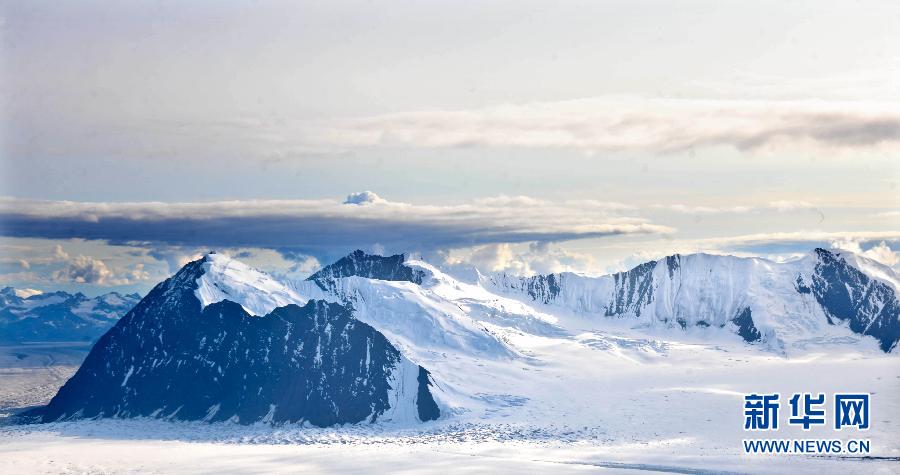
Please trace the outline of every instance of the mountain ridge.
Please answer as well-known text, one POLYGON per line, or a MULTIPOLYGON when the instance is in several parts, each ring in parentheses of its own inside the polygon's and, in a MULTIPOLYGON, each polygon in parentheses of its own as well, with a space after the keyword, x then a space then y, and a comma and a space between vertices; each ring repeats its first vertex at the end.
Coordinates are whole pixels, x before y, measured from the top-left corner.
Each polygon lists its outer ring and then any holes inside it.
POLYGON ((27 291, 24 298, 13 286, 0 289, 0 341, 14 342, 33 341, 89 341, 99 337, 140 300, 139 294, 123 294, 116 292, 111 292, 91 298, 79 292, 72 294, 62 291, 33 293, 27 291))
POLYGON ((431 420, 440 417, 440 410, 431 390, 435 385, 427 370, 409 361, 375 329, 355 319, 345 306, 313 299, 302 306, 292 303, 277 307, 263 316, 250 314, 242 304, 226 299, 210 302, 201 301, 197 293, 213 259, 209 255, 185 265, 176 275, 159 284, 98 341, 77 373, 65 384, 47 406, 27 412, 24 416, 41 422, 96 417, 148 417, 187 420, 253 422, 305 422, 319 426, 387 419, 396 421, 431 420))
POLYGON ((152 417, 183 420, 284 423, 335 424, 385 421, 415 423, 481 410, 494 411, 517 396, 497 395, 495 384, 518 384, 523 371, 537 371, 557 354, 567 362, 632 354, 626 362, 667 351, 670 341, 708 341, 711 348, 734 344, 782 354, 830 345, 889 354, 896 346, 897 304, 893 287, 857 269, 860 257, 819 249, 796 261, 781 263, 760 259, 704 254, 674 255, 607 276, 591 277, 568 273, 527 277, 480 274, 475 283, 466 283, 425 262, 400 255, 384 257, 355 252, 341 264, 302 282, 284 283, 222 254, 209 253, 158 285, 99 340, 81 368, 48 405, 27 415, 40 421, 90 417, 152 417))
POLYGON ((676 254, 638 265, 626 271, 595 277, 564 273, 519 277, 501 273, 482 276, 479 280, 484 285, 502 292, 522 295, 539 304, 565 307, 580 314, 640 320, 643 314, 650 314, 649 325, 660 323, 672 326, 724 326, 732 322, 747 342, 767 341, 776 346, 781 346, 780 336, 790 333, 785 327, 804 319, 812 327, 815 319, 833 326, 844 321, 855 333, 876 337, 882 350, 888 352, 896 348, 900 339, 900 312, 895 289, 890 281, 868 275, 857 267, 866 258, 844 251, 833 251, 817 248, 798 260, 780 263, 760 258, 747 258, 699 253, 686 255, 676 254), (779 303, 793 308, 776 310, 779 303), (817 305, 813 306, 805 297, 812 297, 817 305))

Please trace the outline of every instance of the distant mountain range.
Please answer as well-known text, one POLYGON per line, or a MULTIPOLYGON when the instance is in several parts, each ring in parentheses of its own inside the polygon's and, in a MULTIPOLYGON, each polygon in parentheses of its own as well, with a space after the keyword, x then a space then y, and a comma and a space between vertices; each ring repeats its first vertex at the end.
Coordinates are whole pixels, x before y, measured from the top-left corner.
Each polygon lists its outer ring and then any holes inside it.
POLYGON ((503 292, 526 294, 532 301, 552 307, 560 307, 581 314, 641 322, 649 326, 704 327, 711 326, 733 330, 749 343, 763 342, 780 349, 787 342, 823 336, 837 326, 845 326, 852 332, 873 337, 885 353, 894 350, 900 340, 900 308, 897 297, 898 278, 890 268, 852 253, 816 249, 804 257, 790 262, 778 263, 764 259, 702 254, 675 255, 642 264, 626 272, 600 277, 589 277, 567 273, 520 277, 500 274, 481 277, 483 285, 503 292))
POLYGON ((72 294, 60 291, 48 293, 6 287, 0 291, 0 342, 49 341, 90 341, 100 337, 107 331, 142 298, 137 294, 124 295, 114 292, 91 298, 80 293, 72 294))
POLYGON ((900 341, 900 306, 896 295, 898 279, 891 269, 851 253, 818 249, 785 264, 762 259, 702 254, 674 255, 613 275, 590 277, 569 273, 523 277, 475 272, 473 279, 459 279, 427 263, 399 255, 384 257, 356 251, 300 282, 281 282, 224 255, 211 253, 185 266, 173 277, 159 284, 98 341, 78 372, 46 407, 33 410, 25 416, 40 421, 89 417, 151 417, 188 420, 253 422, 302 422, 320 426, 368 421, 415 423, 477 411, 492 404, 518 404, 522 398, 506 391, 520 381, 523 368, 544 354, 535 371, 547 371, 576 355, 664 348, 664 341, 708 341, 713 348, 744 347, 783 355, 846 348, 871 354, 892 353, 900 341))

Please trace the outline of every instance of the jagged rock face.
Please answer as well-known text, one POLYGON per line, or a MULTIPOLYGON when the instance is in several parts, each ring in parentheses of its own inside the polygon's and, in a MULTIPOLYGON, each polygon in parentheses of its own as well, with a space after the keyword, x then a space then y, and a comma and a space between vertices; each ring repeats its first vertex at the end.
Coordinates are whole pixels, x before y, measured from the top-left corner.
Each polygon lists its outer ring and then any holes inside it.
POLYGON ((432 386, 430 373, 419 365, 417 380, 417 410, 419 419, 423 421, 435 420, 440 417, 440 410, 431 393, 430 386, 432 386))
POLYGON ((141 299, 137 294, 123 295, 114 292, 93 298, 89 298, 80 293, 74 295, 63 292, 44 293, 23 298, 19 297, 11 287, 0 290, 0 341, 20 342, 27 341, 89 341, 99 337, 114 325, 116 321, 136 304, 141 299))
POLYGON ((369 255, 359 249, 349 255, 323 268, 311 276, 307 280, 315 282, 318 287, 326 291, 334 291, 335 281, 344 277, 357 276, 372 279, 395 281, 406 281, 421 284, 424 278, 424 272, 404 265, 405 259, 404 255, 383 256, 369 255))
POLYGON ((538 275, 527 279, 527 293, 535 300, 544 303, 548 303, 557 297, 560 289, 558 278, 554 273, 547 275, 538 275))
POLYGON ((529 277, 513 277, 503 274, 492 276, 486 281, 488 285, 528 296, 532 301, 561 306, 584 315, 637 319, 644 325, 661 324, 675 328, 708 327, 729 329, 751 343, 766 343, 781 349, 783 338, 812 338, 829 331, 825 327, 844 321, 852 332, 877 338, 881 350, 888 352, 896 348, 900 339, 900 308, 894 288, 884 282, 872 278, 834 252, 818 249, 801 260, 785 263, 776 263, 762 259, 698 254, 669 256, 664 259, 644 263, 625 272, 599 277, 587 277, 569 273, 529 277))
POLYGON ((505 274, 501 274, 493 277, 494 284, 502 287, 515 289, 529 296, 533 301, 548 304, 555 300, 560 291, 560 276, 557 274, 537 275, 529 277, 518 277, 505 274))
POLYGON ((758 341, 762 338, 762 335, 755 325, 752 319, 752 313, 750 308, 744 308, 736 317, 732 319, 732 323, 737 326, 737 332, 743 339, 749 343, 752 343, 758 341))
POLYGON ((613 274, 615 288, 612 302, 608 305, 605 314, 607 316, 619 316, 630 312, 639 318, 643 308, 653 300, 653 271, 657 264, 655 260, 640 265, 626 272, 613 274))
POLYGON ((847 321, 854 332, 875 337, 884 351, 888 352, 897 347, 900 336, 900 308, 893 288, 882 282, 872 279, 851 265, 838 254, 822 249, 815 249, 818 259, 810 287, 798 283, 797 292, 812 293, 825 312, 830 324, 837 320, 847 321))
POLYGON ((319 426, 377 420, 404 404, 416 405, 421 420, 436 419, 441 414, 431 394, 427 370, 411 363, 378 331, 354 318, 345 306, 313 300, 303 306, 288 304, 260 317, 250 315, 242 306, 226 299, 203 307, 195 295, 198 273, 202 273, 203 260, 192 262, 172 278, 159 285, 97 343, 77 373, 60 390, 47 406, 24 415, 44 422, 70 418, 113 417, 153 417, 186 420, 254 422, 306 422, 319 426))

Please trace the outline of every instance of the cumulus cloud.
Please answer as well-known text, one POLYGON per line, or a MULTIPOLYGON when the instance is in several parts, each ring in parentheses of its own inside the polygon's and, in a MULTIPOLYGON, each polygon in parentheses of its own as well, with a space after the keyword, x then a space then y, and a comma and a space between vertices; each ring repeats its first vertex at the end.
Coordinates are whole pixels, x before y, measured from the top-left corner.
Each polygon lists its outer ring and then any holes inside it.
POLYGON ((63 249, 61 245, 57 244, 54 247, 52 259, 58 261, 65 261, 69 260, 69 256, 67 252, 63 249))
POLYGON ((313 256, 306 256, 296 262, 286 271, 291 274, 298 274, 305 277, 322 268, 322 264, 313 256))
POLYGON ((506 271, 518 274, 524 272, 523 265, 516 259, 510 244, 496 244, 478 247, 473 250, 466 260, 477 268, 489 272, 506 271))
POLYGON ((147 255, 152 258, 166 263, 170 273, 176 272, 187 263, 199 259, 202 255, 202 251, 195 249, 190 250, 179 246, 157 246, 147 250, 147 255))
POLYGON ((361 205, 369 203, 385 203, 386 201, 375 193, 370 191, 363 191, 365 192, 352 193, 348 195, 343 204, 352 204, 361 205))
POLYGON ((309 255, 290 249, 277 249, 247 248, 245 249, 226 249, 218 251, 241 260, 246 263, 257 268, 264 269, 268 272, 284 280, 297 280, 305 278, 322 267, 321 262, 314 256, 309 255))
POLYGON ((135 264, 132 268, 117 272, 112 269, 102 260, 90 256, 80 255, 71 258, 62 250, 61 246, 56 246, 57 253, 67 256, 64 267, 52 273, 52 280, 56 282, 67 283, 89 284, 103 286, 129 285, 149 279, 149 273, 145 271, 142 263, 135 264))
POLYGON ((524 248, 505 243, 480 246, 472 248, 452 250, 443 254, 443 264, 451 268, 455 268, 471 266, 482 272, 503 272, 514 275, 527 275, 544 274, 560 272, 576 272, 589 273, 596 270, 596 262, 594 256, 568 251, 548 242, 533 242, 524 248))
POLYGON ((884 241, 872 246, 865 250, 862 248, 863 242, 859 240, 849 239, 840 239, 832 242, 832 247, 853 252, 876 261, 890 267, 894 267, 900 264, 900 254, 892 250, 890 246, 884 241))
MULTIPOLYGON (((681 241, 677 246, 680 253, 704 252, 751 256, 762 256, 776 260, 793 258, 806 253, 815 247, 843 249, 871 258, 890 266, 896 266, 890 246, 897 247, 900 243, 900 231, 854 231, 836 232, 814 231, 804 231, 761 233, 722 237, 697 239, 681 241)), ((669 244, 666 249, 674 247, 669 244)))
POLYGON ((555 242, 608 236, 671 233, 673 229, 638 218, 620 216, 601 206, 594 207, 550 202, 523 197, 507 197, 456 205, 419 205, 382 200, 372 193, 348 204, 332 200, 264 200, 191 203, 97 203, 26 200, 10 198, 0 198, 0 234, 15 237, 37 237, 55 239, 79 238, 104 240, 114 243, 142 243, 149 247, 155 246, 193 250, 204 247, 227 248, 253 247, 295 250, 308 254, 335 249, 365 248, 377 243, 390 252, 463 247, 497 243, 555 242))

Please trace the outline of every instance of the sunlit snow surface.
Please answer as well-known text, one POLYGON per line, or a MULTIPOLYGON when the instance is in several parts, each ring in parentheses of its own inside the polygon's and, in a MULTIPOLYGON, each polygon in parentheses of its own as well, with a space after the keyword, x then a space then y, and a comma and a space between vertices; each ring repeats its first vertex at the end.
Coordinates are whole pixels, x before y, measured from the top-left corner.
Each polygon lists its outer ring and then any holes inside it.
MULTIPOLYGON (((737 344, 720 346, 618 336, 608 333, 588 333, 571 340, 539 338, 515 343, 529 347, 534 359, 505 363, 489 361, 455 361, 463 372, 454 382, 476 391, 483 404, 433 423, 360 425, 325 429, 294 426, 274 427, 136 420, 81 421, 32 426, 0 427, 0 473, 111 473, 132 472, 171 473, 288 473, 297 471, 391 473, 446 473, 450 471, 548 472, 561 473, 607 469, 641 468, 659 471, 698 470, 754 473, 896 473, 897 461, 885 459, 865 460, 796 456, 770 457, 741 455, 742 395, 749 392, 838 391, 861 389, 873 392, 873 428, 863 435, 871 441, 875 457, 900 457, 900 439, 898 435, 900 374, 896 357, 847 350, 838 357, 819 352, 789 359, 737 344)), ((777 437, 837 437, 830 429, 815 429, 809 433, 784 427, 777 437)), ((854 436, 844 431, 838 438, 854 436)))
POLYGON ((239 261, 218 253, 208 253, 204 265, 204 272, 197 281, 196 295, 203 307, 226 299, 239 304, 249 313, 258 316, 265 315, 275 308, 293 303, 305 303, 307 299, 303 298, 280 282, 261 272, 239 261))
MULTIPOLYGON (((633 318, 604 318, 586 310, 608 282, 584 279, 558 302, 546 306, 517 293, 480 282, 464 283, 423 262, 407 262, 427 274, 422 284, 351 277, 340 279, 334 293, 326 293, 309 282, 284 285, 227 258, 214 258, 209 264, 218 276, 200 279, 197 292, 204 304, 224 299, 234 300, 258 316, 277 306, 313 298, 351 302, 359 317, 386 335, 411 361, 430 370, 435 381, 435 397, 447 413, 439 421, 421 424, 399 414, 390 422, 321 429, 312 427, 191 423, 150 420, 106 420, 0 427, 0 473, 213 472, 269 473, 310 471, 355 473, 540 472, 650 471, 684 473, 896 473, 900 465, 900 364, 896 354, 883 354, 871 338, 858 336, 841 326, 820 328, 812 316, 765 314, 766 305, 803 305, 802 300, 778 304, 779 270, 762 280, 710 282, 698 277, 691 283, 700 292, 704 286, 751 289, 764 326, 784 333, 784 347, 746 344, 737 334, 714 326, 680 328, 654 323, 656 312, 675 311, 679 299, 660 299, 655 313, 633 318), (873 428, 860 434, 823 427, 804 432, 786 424, 775 434, 749 434, 743 431, 743 394, 781 392, 783 411, 788 409, 786 396, 794 392, 871 392, 873 428), (871 440, 873 458, 742 455, 741 439, 757 437, 786 438, 865 438, 871 440), (258 297, 256 289, 266 289, 268 297, 258 297)), ((738 260, 726 266, 770 266, 768 261, 738 260)), ((681 312, 707 312, 699 292, 695 303, 681 312)), ((784 278, 808 265, 801 260, 793 263, 784 278)), ((403 384, 412 384, 410 374, 399 374, 403 384)), ((699 257, 695 266, 710 265, 699 257)))

